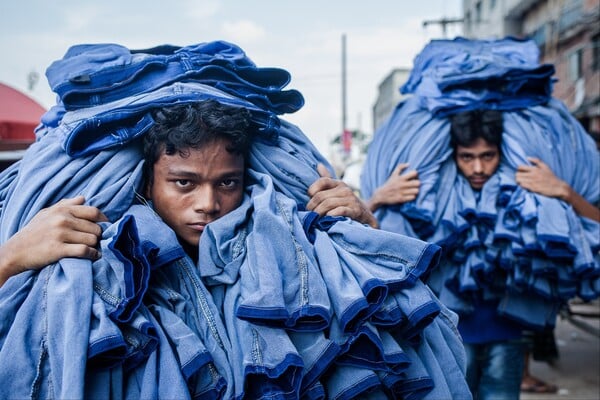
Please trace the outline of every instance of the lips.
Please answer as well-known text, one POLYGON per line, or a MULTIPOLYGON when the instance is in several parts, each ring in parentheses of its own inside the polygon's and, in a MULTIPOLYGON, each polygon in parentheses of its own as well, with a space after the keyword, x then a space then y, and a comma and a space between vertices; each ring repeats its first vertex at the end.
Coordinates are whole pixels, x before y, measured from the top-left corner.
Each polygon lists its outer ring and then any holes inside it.
POLYGON ((191 229, 199 232, 203 232, 207 223, 203 222, 202 223, 198 222, 199 223, 193 223, 187 224, 191 229))
POLYGON ((476 184, 482 184, 486 182, 488 178, 487 176, 478 176, 476 177, 472 177, 469 179, 471 183, 476 184))

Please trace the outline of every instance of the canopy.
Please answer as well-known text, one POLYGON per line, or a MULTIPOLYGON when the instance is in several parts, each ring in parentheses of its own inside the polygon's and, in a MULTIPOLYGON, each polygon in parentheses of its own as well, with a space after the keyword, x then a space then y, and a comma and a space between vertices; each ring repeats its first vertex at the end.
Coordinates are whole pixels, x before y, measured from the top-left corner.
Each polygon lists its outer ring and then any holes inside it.
POLYGON ((34 129, 40 123, 40 118, 46 111, 40 104, 22 92, 0 82, 0 150, 24 149, 35 140, 34 129))

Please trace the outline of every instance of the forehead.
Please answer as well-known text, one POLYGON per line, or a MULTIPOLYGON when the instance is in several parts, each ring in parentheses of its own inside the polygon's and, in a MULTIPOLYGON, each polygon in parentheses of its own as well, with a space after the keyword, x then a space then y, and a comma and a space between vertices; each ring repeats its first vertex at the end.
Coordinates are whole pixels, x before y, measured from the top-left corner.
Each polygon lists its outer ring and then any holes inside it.
POLYGON ((492 144, 481 138, 478 138, 473 144, 469 146, 465 146, 457 145, 456 150, 456 154, 480 154, 492 152, 498 152, 498 145, 492 144))
POLYGON ((155 170, 159 169, 163 169, 167 172, 178 172, 183 171, 197 173, 208 174, 212 172, 235 171, 243 170, 244 166, 244 158, 241 153, 227 151, 230 145, 230 141, 226 139, 215 139, 197 148, 189 148, 171 155, 167 154, 164 149, 155 164, 155 170))

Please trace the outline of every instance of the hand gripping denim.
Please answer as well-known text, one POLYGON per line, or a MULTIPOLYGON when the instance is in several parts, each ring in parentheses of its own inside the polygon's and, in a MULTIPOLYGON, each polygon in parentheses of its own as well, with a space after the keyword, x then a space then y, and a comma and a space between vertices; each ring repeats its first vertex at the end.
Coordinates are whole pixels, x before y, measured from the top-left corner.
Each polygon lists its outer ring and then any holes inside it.
POLYGON ((97 153, 81 158, 72 158, 66 155, 61 148, 60 142, 54 134, 50 134, 32 144, 25 154, 17 176, 12 181, 9 194, 6 199, 0 222, 1 226, 0 243, 3 243, 20 229, 36 214, 42 209, 64 198, 85 195, 88 204, 99 207, 109 219, 116 220, 131 205, 136 190, 141 184, 141 151, 137 145, 125 146, 118 151, 109 151, 97 153))
MULTIPOLYGON (((315 221, 311 212, 302 211, 308 199, 307 188, 317 178, 316 165, 326 161, 298 128, 245 101, 198 82, 175 82, 170 85, 114 100, 113 108, 105 104, 70 111, 56 109, 38 132, 38 146, 30 151, 31 163, 65 175, 55 182, 42 173, 27 198, 19 197, 25 176, 35 177, 34 170, 21 166, 17 174, 1 175, 3 192, 2 234, 9 238, 25 221, 9 204, 34 215, 40 208, 63 198, 83 193, 116 223, 104 227, 103 258, 89 267, 78 264, 71 267, 65 284, 42 286, 51 269, 12 277, 2 289, 0 299, 12 316, 3 320, 1 357, 13 346, 26 355, 30 350, 38 351, 33 358, 19 357, 16 371, 27 370, 32 374, 21 374, 20 387, 46 394, 52 389, 44 378, 52 373, 70 377, 71 389, 54 395, 136 397, 168 397, 255 398, 323 396, 326 387, 341 398, 401 392, 412 398, 426 398, 435 386, 448 384, 468 397, 462 367, 445 377, 431 363, 462 352, 458 335, 435 343, 435 350, 418 350, 436 339, 424 328, 444 323, 437 310, 443 310, 418 281, 437 262, 438 247, 415 239, 372 229, 346 219, 315 221), (208 226, 201 239, 198 267, 182 251, 172 231, 145 206, 130 207, 141 182, 139 140, 150 121, 146 119, 150 106, 210 98, 232 105, 249 108, 258 131, 249 162, 250 187, 241 207, 208 226), (35 324, 30 336, 23 338, 22 329, 44 311, 37 308, 45 287, 81 294, 73 288, 78 280, 87 282, 91 298, 68 304, 90 332, 81 332, 72 354, 65 355, 56 350, 65 343, 60 334, 52 345, 42 346, 43 324, 35 324), (119 174, 100 163, 100 159, 127 161, 119 174), (381 312, 391 296, 405 305, 381 312), (99 174, 89 174, 85 164, 97 158, 99 174), (265 250, 275 265, 266 265, 256 256, 265 250), (263 300, 267 299, 282 318, 270 316, 263 300), (267 250, 264 238, 278 238, 274 247, 267 250), (35 360, 42 360, 39 377, 33 376, 35 360), (83 383, 101 379, 107 386, 83 383), (44 194, 32 207, 27 200, 44 194), (47 354, 59 362, 43 363, 47 354), (329 276, 331 262, 340 266, 329 276), (74 359, 73 368, 59 361, 74 359), (353 284, 348 294, 343 282, 353 284), (335 325, 335 341, 329 334, 335 325), (83 312, 76 307, 90 304, 83 312), (280 280, 273 279, 279 270, 280 280)), ((63 319, 53 318, 57 332, 63 327, 63 319)), ((51 271, 62 274, 62 262, 51 271)), ((241 74, 250 81, 251 69, 241 74)), ((245 99, 249 92, 236 87, 245 99)), ((170 52, 166 47, 155 52, 170 52)))
POLYGON ((600 160, 591 138, 557 100, 551 100, 544 105, 504 112, 504 129, 501 161, 497 174, 483 188, 481 199, 477 199, 466 181, 457 172, 451 156, 447 120, 431 113, 421 105, 418 95, 400 103, 390 118, 375 135, 369 150, 361 183, 362 195, 367 198, 371 197, 375 188, 383 184, 399 162, 407 162, 419 172, 422 190, 415 201, 400 206, 384 207, 375 213, 382 229, 426 239, 443 247, 448 258, 458 271, 446 266, 433 271, 430 279, 438 294, 455 311, 468 312, 469 295, 477 291, 498 297, 498 289, 483 282, 495 282, 504 287, 506 300, 502 313, 535 329, 542 329, 550 324, 558 305, 576 295, 590 300, 600 295, 594 288, 600 276, 600 265, 594 252, 599 246, 600 224, 577 216, 571 207, 558 200, 528 192, 517 185, 514 176, 517 166, 528 163, 527 156, 538 157, 593 204, 597 200, 600 183, 590 177, 600 172, 600 160), (545 317, 537 318, 520 306, 526 292, 536 295, 545 317), (589 160, 589 170, 584 171, 578 159, 589 160), (424 153, 437 155, 430 159, 419 155, 424 153))
MULTIPOLYGON (((207 226, 200 242, 199 258, 203 263, 201 273, 213 288, 226 284, 221 306, 230 331, 240 332, 236 335, 241 339, 254 332, 247 340, 257 344, 234 348, 235 357, 244 360, 234 364, 247 366, 237 373, 237 380, 255 380, 257 375, 247 371, 274 371, 292 371, 299 355, 307 369, 300 385, 300 393, 308 391, 325 371, 346 371, 341 365, 353 366, 362 370, 393 371, 397 388, 401 386, 399 377, 420 361, 409 359, 391 336, 368 321, 381 307, 389 291, 393 291, 403 302, 403 309, 387 314, 388 328, 395 329, 397 337, 410 337, 413 344, 419 343, 424 326, 438 323, 436 316, 441 307, 424 285, 419 286, 418 277, 437 262, 437 248, 415 239, 372 229, 345 219, 338 220, 325 231, 315 230, 314 261, 320 269, 309 269, 307 277, 302 278, 302 274, 286 283, 290 276, 297 276, 287 265, 285 274, 278 271, 282 262, 304 269, 312 246, 298 221, 298 228, 290 230, 290 221, 310 213, 296 211, 294 204, 282 200, 274 192, 270 177, 251 171, 252 181, 241 207, 207 226), (334 319, 321 326, 314 324, 306 331, 297 325, 286 333, 283 329, 295 307, 306 310, 314 308, 313 303, 322 289, 328 294, 331 307, 322 303, 319 308, 333 312, 334 319), (307 354, 303 349, 306 338, 319 338, 313 330, 327 328, 334 343, 322 339, 310 349, 320 349, 316 354, 307 354), (277 237, 277 241, 251 241, 260 220, 265 237, 277 237), (400 241, 408 241, 402 248, 414 248, 414 252, 404 254, 405 259, 399 259, 396 250, 400 241), (330 277, 334 261, 345 271, 339 275, 339 284, 330 277), (262 254, 261 261, 249 269, 244 258, 254 259, 253 253, 262 254), (289 248, 289 259, 280 255, 273 257, 273 242, 280 251, 289 248), (263 349, 261 344, 268 336, 271 344, 284 339, 281 345, 263 349), (276 347, 284 351, 276 361, 271 362, 276 347), (374 296, 372 282, 378 282, 378 294, 374 296), (321 254, 320 245, 330 252, 321 254), (299 254, 299 245, 306 246, 299 254), (281 235, 289 230, 293 235, 281 235), (267 246, 265 251, 256 246, 267 246), (367 234, 377 236, 370 240, 367 234), (342 325, 341 320, 350 321, 342 325), (240 318, 253 324, 244 323, 240 318)), ((342 385, 335 390, 363 393, 371 384, 357 387, 342 385)), ((296 371, 282 382, 289 382, 288 391, 296 385, 296 371)), ((369 374, 369 382, 378 375, 369 374)), ((454 381, 454 385, 461 387, 460 381, 454 381)))

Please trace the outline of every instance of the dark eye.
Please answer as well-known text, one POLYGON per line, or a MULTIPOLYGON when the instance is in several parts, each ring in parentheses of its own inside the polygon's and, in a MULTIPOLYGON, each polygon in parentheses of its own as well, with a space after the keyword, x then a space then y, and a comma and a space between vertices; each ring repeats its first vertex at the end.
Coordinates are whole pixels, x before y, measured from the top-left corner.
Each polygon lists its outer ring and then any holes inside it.
POLYGON ((482 157, 484 161, 490 161, 494 159, 495 158, 495 154, 493 153, 487 153, 482 156, 482 157))
POLYGON ((176 180, 175 183, 178 187, 183 188, 189 187, 191 184, 192 183, 188 180, 184 179, 178 179, 180 180, 176 180))
POLYGON ((226 179, 221 182, 221 186, 227 188, 235 188, 239 184, 239 180, 235 179, 226 179))
POLYGON ((472 161, 474 157, 472 155, 468 154, 462 154, 458 156, 462 161, 467 162, 472 161))

